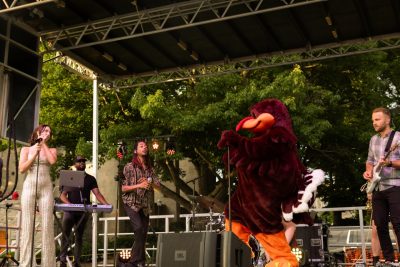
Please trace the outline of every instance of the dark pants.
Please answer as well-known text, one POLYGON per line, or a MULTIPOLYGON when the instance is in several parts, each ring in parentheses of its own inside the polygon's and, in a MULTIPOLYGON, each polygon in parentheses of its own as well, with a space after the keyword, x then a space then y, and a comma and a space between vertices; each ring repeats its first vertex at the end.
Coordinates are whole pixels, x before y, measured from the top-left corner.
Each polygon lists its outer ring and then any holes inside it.
POLYGON ((376 225, 380 244, 384 256, 386 261, 394 261, 394 252, 391 239, 390 239, 388 223, 390 218, 397 240, 400 240, 400 187, 396 186, 383 191, 377 191, 373 193, 372 203, 373 213, 373 218, 376 225))
POLYGON ((75 227, 74 231, 75 237, 74 257, 76 263, 79 263, 82 251, 83 237, 83 233, 87 222, 89 217, 89 213, 77 212, 64 212, 62 223, 63 231, 64 234, 62 240, 61 244, 60 261, 62 262, 66 262, 67 253, 68 247, 71 243, 67 241, 70 239, 71 232, 73 227, 75 227), (84 216, 82 222, 77 226, 83 215, 84 216))
POLYGON ((149 217, 144 214, 142 210, 138 212, 135 211, 128 206, 124 205, 125 210, 130 219, 131 224, 133 228, 134 236, 134 242, 131 253, 131 257, 130 262, 135 266, 138 264, 142 264, 144 267, 145 261, 145 247, 148 229, 149 223, 149 217))

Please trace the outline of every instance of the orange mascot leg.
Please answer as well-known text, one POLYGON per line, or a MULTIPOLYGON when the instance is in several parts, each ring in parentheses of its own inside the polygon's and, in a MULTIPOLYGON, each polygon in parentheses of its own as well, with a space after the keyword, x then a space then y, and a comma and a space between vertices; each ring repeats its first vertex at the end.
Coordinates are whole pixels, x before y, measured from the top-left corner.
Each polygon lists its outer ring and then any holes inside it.
POLYGON ((255 235, 256 238, 260 243, 271 258, 272 260, 265 267, 298 267, 299 264, 294 254, 291 253, 290 247, 287 242, 283 231, 275 234, 271 234, 261 233, 255 235))
MULTIPOLYGON (((249 244, 250 235, 251 233, 249 229, 245 226, 237 222, 232 221, 232 231, 235 235, 251 248, 249 244)), ((228 219, 226 219, 225 222, 225 229, 226 231, 230 231, 229 224, 230 223, 228 219)), ((251 249, 251 255, 253 259, 255 256, 253 251, 251 249)))

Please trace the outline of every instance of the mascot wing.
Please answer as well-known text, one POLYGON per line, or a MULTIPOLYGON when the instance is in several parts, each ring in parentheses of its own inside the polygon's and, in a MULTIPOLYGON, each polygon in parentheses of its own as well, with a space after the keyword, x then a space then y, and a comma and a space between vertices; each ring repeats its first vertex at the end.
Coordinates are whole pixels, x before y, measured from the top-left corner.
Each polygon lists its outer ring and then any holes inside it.
POLYGON ((286 221, 291 221, 293 218, 293 213, 297 214, 304 213, 308 212, 310 208, 314 202, 317 189, 318 186, 322 184, 325 178, 325 175, 323 171, 318 168, 310 173, 305 174, 304 177, 303 183, 300 187, 297 196, 297 198, 292 201, 289 200, 288 202, 282 204, 283 218, 286 221))
POLYGON ((307 212, 313 203, 315 199, 315 194, 318 186, 322 184, 325 178, 325 175, 323 171, 319 169, 317 169, 310 173, 311 174, 306 174, 305 178, 306 184, 305 189, 298 192, 298 198, 297 202, 293 206, 293 211, 294 213, 298 213, 307 212))

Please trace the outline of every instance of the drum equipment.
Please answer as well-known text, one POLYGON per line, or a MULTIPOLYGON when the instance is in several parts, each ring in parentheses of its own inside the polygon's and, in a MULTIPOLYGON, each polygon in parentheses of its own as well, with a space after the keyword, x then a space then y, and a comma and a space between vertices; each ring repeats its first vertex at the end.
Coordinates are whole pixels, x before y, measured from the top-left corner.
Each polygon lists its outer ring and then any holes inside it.
POLYGON ((222 213, 224 211, 224 207, 225 205, 220 201, 214 198, 207 196, 188 196, 191 200, 199 204, 202 208, 206 209, 210 209, 214 212, 222 213))
POLYGON ((225 230, 225 219, 224 214, 220 213, 215 214, 210 211, 210 214, 208 223, 206 225, 206 231, 213 231, 220 232, 225 230))

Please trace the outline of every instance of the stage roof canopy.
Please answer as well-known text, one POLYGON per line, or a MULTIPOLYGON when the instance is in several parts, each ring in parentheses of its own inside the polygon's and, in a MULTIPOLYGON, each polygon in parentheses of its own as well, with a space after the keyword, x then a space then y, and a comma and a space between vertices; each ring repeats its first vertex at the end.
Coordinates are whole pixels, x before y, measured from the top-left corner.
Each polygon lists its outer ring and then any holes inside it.
POLYGON ((103 79, 112 80, 130 77, 153 77, 161 74, 176 78, 186 76, 185 71, 204 66, 236 63, 238 69, 248 69, 289 63, 322 59, 376 50, 398 48, 400 44, 400 1, 394 0, 213 0, 174 1, 170 0, 62 0, 23 1, 15 0, 15 5, 6 6, 2 2, 0 13, 12 18, 16 23, 26 25, 43 39, 48 51, 60 51, 96 72, 103 79))

